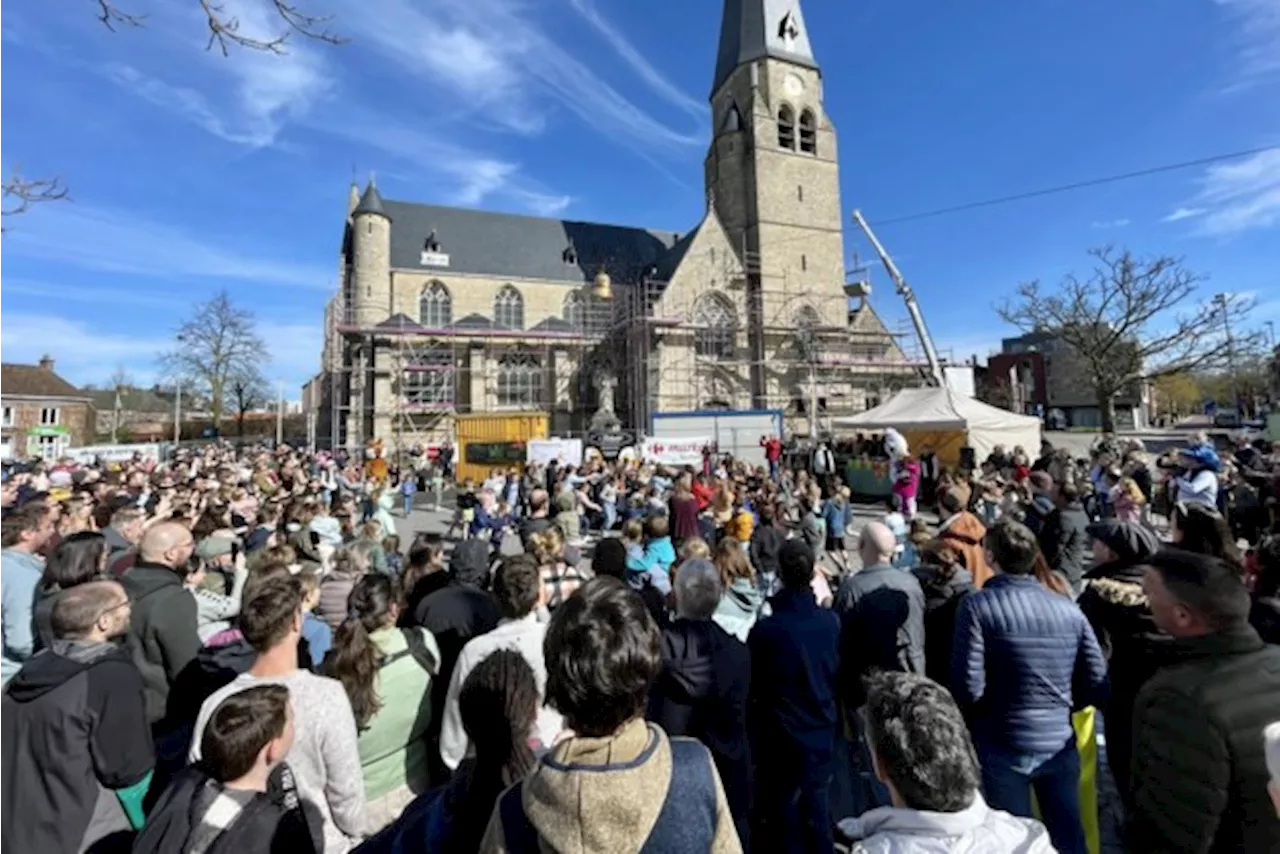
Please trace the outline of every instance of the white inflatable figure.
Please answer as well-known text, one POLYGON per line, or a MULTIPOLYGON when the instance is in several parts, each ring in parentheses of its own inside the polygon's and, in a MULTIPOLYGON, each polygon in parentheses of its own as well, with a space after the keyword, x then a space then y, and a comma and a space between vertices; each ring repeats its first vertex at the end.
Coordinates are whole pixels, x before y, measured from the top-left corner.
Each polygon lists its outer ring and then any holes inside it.
POLYGON ((901 472, 902 461, 909 455, 909 447, 906 438, 894 428, 885 429, 884 444, 890 459, 890 480, 896 483, 901 472))

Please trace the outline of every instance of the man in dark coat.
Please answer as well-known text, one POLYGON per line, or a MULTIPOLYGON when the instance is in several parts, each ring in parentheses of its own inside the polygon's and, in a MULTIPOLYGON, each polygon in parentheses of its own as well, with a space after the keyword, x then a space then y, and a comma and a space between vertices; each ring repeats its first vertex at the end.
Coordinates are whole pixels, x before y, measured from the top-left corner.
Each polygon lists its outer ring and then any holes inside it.
POLYGON ((140 543, 138 562, 123 575, 122 582, 132 604, 132 617, 125 643, 146 686, 148 720, 159 735, 163 734, 170 688, 181 672, 197 655, 201 645, 197 630, 197 608, 195 598, 183 587, 189 563, 194 551, 195 541, 190 531, 181 524, 167 522, 155 525, 147 530, 140 543))
POLYGON ((716 566, 706 559, 695 559, 682 563, 674 583, 677 617, 662 633, 663 671, 650 692, 647 718, 661 726, 669 736, 686 736, 699 739, 709 748, 720 775, 731 814, 744 848, 748 849, 751 768, 746 721, 751 665, 748 647, 711 620, 724 591, 716 566))
POLYGON ((858 548, 863 568, 844 577, 836 593, 834 609, 841 619, 842 633, 840 658, 844 732, 837 742, 838 758, 834 781, 833 805, 838 815, 858 815, 870 809, 889 804, 889 794, 875 776, 859 710, 866 702, 864 679, 875 672, 891 671, 923 674, 925 670, 924 594, 915 575, 892 566, 896 537, 882 522, 871 522, 862 529, 858 548))
POLYGON ((756 783, 753 836, 755 850, 831 852, 834 843, 828 798, 838 724, 837 687, 839 668, 840 623, 835 614, 818 606, 811 588, 815 563, 813 553, 799 540, 788 540, 779 554, 779 578, 783 587, 770 601, 773 613, 757 622, 748 636, 752 672, 748 719, 756 783))
POLYGON ((1086 531, 1089 520, 1081 502, 1078 489, 1074 484, 1055 482, 1050 492, 1055 508, 1047 515, 1037 535, 1041 549, 1051 569, 1065 580, 1075 596, 1079 594, 1082 588, 1086 557, 1091 539, 1086 531))
POLYGON ((432 716, 426 736, 433 747, 429 752, 433 779, 444 779, 451 773, 440 760, 437 748, 448 687, 463 646, 473 638, 493 630, 501 618, 501 611, 497 601, 487 589, 489 575, 490 545, 486 538, 473 538, 457 543, 451 556, 449 583, 420 601, 408 625, 425 627, 436 639, 441 655, 440 671, 432 682, 432 716))
POLYGON ((1159 854, 1166 852, 1274 852, 1280 849, 1280 820, 1267 794, 1268 781, 1263 732, 1280 714, 1280 647, 1265 644, 1248 622, 1250 596, 1235 568, 1216 558, 1169 548, 1150 560, 1143 582, 1155 623, 1174 638, 1167 663, 1140 689, 1134 706, 1131 801, 1125 833, 1134 850, 1159 854))
POLYGON ((970 722, 982 769, 983 787, 989 805, 1021 817, 1032 817, 1032 790, 1055 847, 1064 854, 1084 854, 1087 850, 1081 820, 1079 793, 1080 762, 1071 713, 1106 700, 1107 668, 1093 630, 1082 613, 1068 598, 1052 592, 1033 576, 1039 550, 1034 533, 1019 523, 1001 519, 987 532, 986 545, 996 575, 960 605, 956 620, 951 689, 970 722))
POLYGON ((1112 519, 1094 523, 1087 530, 1093 541, 1094 566, 1085 576, 1083 591, 1077 603, 1094 629, 1101 649, 1109 664, 1111 692, 1104 710, 1107 759, 1122 797, 1127 804, 1133 704, 1139 689, 1159 667, 1170 638, 1155 625, 1142 585, 1145 564, 1161 547, 1153 532, 1140 524, 1112 519))
POLYGON ((30 659, 6 687, 3 698, 3 840, 0 846, 2 852, 65 852, 127 850, 133 829, 142 826, 142 802, 155 765, 150 729, 147 722, 142 679, 127 653, 111 641, 127 630, 130 614, 129 601, 118 582, 107 581, 86 583, 62 592, 51 614, 55 638, 52 646, 30 659))

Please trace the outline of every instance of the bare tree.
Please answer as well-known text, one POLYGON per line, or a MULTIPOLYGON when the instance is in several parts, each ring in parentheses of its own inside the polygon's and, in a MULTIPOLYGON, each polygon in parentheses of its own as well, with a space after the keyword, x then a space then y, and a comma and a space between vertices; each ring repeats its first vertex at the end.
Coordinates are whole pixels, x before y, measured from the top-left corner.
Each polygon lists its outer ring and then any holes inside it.
MULTIPOLYGON (((1078 362, 1094 391, 1100 411, 1103 431, 1115 430, 1115 398, 1132 384, 1172 373, 1195 371, 1224 364, 1233 347, 1227 329, 1241 330, 1252 301, 1243 297, 1197 302, 1194 294, 1206 278, 1186 268, 1180 258, 1165 256, 1146 259, 1106 246, 1089 251, 1095 266, 1085 279, 1070 274, 1055 291, 1045 290, 1037 280, 1019 285, 1015 296, 996 309, 1004 321, 1027 332, 1045 332, 1054 337, 1078 362)), ((1244 337, 1237 331, 1234 346, 1240 348, 1244 337)))
MULTIPOLYGON (((333 17, 312 14, 285 0, 269 0, 269 6, 280 24, 273 33, 251 35, 242 31, 240 19, 227 11, 225 5, 215 0, 195 0, 204 16, 209 35, 206 50, 218 49, 225 58, 235 48, 284 55, 289 38, 296 36, 333 45, 343 44, 347 40, 328 29, 333 17)), ((6 217, 23 214, 40 202, 71 200, 67 190, 60 177, 25 179, 16 167, 3 184, 4 207, 1 214, 6 217)), ((112 33, 122 28, 139 28, 145 26, 146 16, 125 9, 114 0, 96 0, 99 21, 112 33)))
POLYGON ((269 358, 266 342, 257 334, 255 318, 249 310, 235 306, 225 289, 208 301, 197 306, 190 317, 179 327, 175 335, 175 349, 161 356, 162 364, 168 373, 193 386, 197 394, 203 395, 208 401, 214 427, 220 428, 235 378, 256 373, 269 358))
POLYGON ((236 373, 230 378, 229 393, 231 402, 235 408, 237 424, 237 435, 242 438, 245 434, 245 421, 247 413, 257 408, 265 406, 269 399, 269 388, 266 380, 257 366, 250 366, 245 370, 236 373))
MULTIPOLYGON (((216 46, 224 56, 228 56, 232 47, 283 54, 289 38, 295 34, 311 39, 331 44, 343 44, 346 40, 330 31, 328 25, 332 20, 331 16, 312 15, 284 0, 270 0, 269 6, 281 23, 281 30, 275 34, 266 36, 251 36, 241 32, 239 19, 228 12, 223 4, 212 0, 195 0, 204 14, 209 34, 207 49, 212 50, 216 46)), ((99 21, 110 30, 114 31, 120 27, 144 27, 145 16, 127 11, 111 0, 97 0, 99 21)))
POLYGON ((0 213, 5 217, 21 215, 39 203, 69 199, 68 191, 59 178, 43 179, 25 179, 19 167, 15 166, 3 184, 3 207, 0 213))

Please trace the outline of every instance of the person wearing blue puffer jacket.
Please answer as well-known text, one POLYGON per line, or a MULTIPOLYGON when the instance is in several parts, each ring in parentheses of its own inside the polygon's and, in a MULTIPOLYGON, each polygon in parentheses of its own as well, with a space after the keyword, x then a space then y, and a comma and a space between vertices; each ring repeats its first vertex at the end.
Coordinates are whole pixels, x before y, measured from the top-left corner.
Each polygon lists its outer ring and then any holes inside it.
POLYGON ((1107 666, 1094 632, 1081 610, 1068 598, 1048 590, 1034 575, 1040 553, 1035 534, 1019 522, 1000 520, 988 530, 984 544, 995 574, 979 591, 967 597, 957 610, 951 668, 951 690, 967 717, 981 763, 984 794, 991 806, 1022 817, 1032 818, 1032 789, 1055 848, 1064 854, 1085 854, 1087 848, 1081 820, 1079 786, 1081 763, 1071 719, 1072 712, 1103 703, 1108 693, 1107 666))

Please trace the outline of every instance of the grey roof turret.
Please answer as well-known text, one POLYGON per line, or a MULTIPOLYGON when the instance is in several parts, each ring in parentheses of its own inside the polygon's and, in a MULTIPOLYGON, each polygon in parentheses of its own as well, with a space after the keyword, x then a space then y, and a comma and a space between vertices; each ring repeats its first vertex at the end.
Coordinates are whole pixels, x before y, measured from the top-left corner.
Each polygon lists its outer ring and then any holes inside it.
POLYGON ((800 0, 725 0, 719 45, 712 89, 713 96, 737 67, 765 57, 772 57, 812 68, 817 68, 800 8, 800 0))
POLYGON ((371 178, 352 215, 357 216, 364 214, 375 214, 390 220, 390 216, 385 209, 380 195, 373 180, 371 178))

